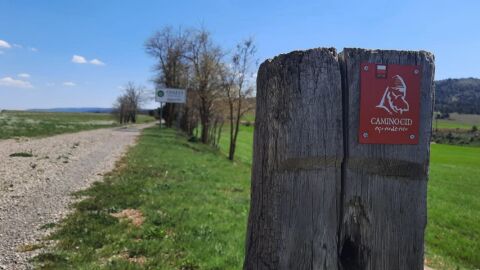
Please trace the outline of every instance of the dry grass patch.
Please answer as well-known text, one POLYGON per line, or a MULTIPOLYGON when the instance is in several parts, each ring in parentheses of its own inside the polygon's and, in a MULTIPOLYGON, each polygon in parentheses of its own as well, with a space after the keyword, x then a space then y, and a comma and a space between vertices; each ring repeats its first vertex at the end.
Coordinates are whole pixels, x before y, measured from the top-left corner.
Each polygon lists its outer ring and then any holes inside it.
POLYGON ((144 223, 145 219, 142 212, 140 210, 132 209, 125 209, 120 212, 116 213, 109 214, 112 216, 121 220, 125 220, 132 223, 135 227, 139 227, 144 223))
POLYGON ((137 264, 141 266, 143 266, 146 264, 147 260, 148 259, 144 256, 138 256, 130 257, 130 256, 128 251, 124 251, 122 252, 114 255, 109 258, 103 262, 102 266, 106 266, 106 263, 109 263, 116 260, 126 261, 130 263, 137 264))
POLYGON ((145 264, 147 260, 145 256, 141 256, 137 257, 129 257, 127 260, 131 263, 140 264, 138 265, 143 265, 145 264))

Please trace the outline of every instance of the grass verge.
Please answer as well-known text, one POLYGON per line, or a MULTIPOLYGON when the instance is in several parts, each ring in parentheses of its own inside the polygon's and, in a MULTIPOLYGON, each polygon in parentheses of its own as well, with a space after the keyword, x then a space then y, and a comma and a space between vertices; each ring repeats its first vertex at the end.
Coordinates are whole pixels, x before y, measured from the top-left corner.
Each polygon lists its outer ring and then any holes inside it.
POLYGON ((38 256, 33 260, 39 269, 240 269, 242 265, 247 214, 249 203, 249 189, 250 167, 239 163, 231 163, 223 156, 203 145, 186 142, 186 138, 169 129, 150 128, 145 130, 138 143, 119 164, 118 169, 106 177, 104 181, 77 195, 88 197, 75 205, 75 211, 58 226, 58 230, 50 238, 57 241, 57 245, 49 251, 38 256), (138 227, 127 219, 116 219, 112 214, 122 212, 126 209, 134 210, 144 218, 138 227))

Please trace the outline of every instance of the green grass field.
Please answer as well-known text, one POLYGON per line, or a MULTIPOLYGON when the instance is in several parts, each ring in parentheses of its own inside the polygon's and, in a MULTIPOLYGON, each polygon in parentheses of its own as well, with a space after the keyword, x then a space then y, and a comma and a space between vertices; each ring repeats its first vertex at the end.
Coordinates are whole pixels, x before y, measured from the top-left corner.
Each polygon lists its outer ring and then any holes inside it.
MULTIPOLYGON (((76 212, 62 223, 53 238, 60 241, 52 252, 37 257, 36 261, 47 269, 68 269, 72 267, 82 269, 240 269, 242 264, 247 214, 249 205, 249 186, 253 131, 253 126, 242 126, 239 136, 238 162, 231 163, 226 158, 228 147, 228 129, 225 128, 219 151, 197 143, 189 143, 185 137, 178 135, 172 130, 147 129, 136 147, 132 149, 117 171, 107 177, 105 181, 80 194, 89 198, 76 205, 76 212), (130 208, 139 210, 145 215, 145 224, 138 228, 112 218, 109 214, 130 208), (135 263, 140 258, 144 259, 145 263, 135 263)), ((428 221, 426 237, 426 251, 428 264, 436 269, 477 269, 480 265, 480 197, 478 193, 480 189, 480 148, 434 144, 431 148, 431 169, 428 194, 428 221)))
POLYGON ((438 269, 458 269, 478 269, 480 265, 480 177, 480 147, 468 147, 433 144, 431 148, 431 162, 430 177, 428 189, 428 221, 426 237, 427 253, 432 265, 438 269))
MULTIPOLYGON (((58 113, 15 111, 0 112, 0 139, 4 139, 16 137, 40 137, 53 135, 57 134, 74 132, 99 128, 118 126, 112 115, 108 114, 86 113, 58 113)), ((153 118, 143 115, 139 117, 139 123, 153 121, 153 118)))

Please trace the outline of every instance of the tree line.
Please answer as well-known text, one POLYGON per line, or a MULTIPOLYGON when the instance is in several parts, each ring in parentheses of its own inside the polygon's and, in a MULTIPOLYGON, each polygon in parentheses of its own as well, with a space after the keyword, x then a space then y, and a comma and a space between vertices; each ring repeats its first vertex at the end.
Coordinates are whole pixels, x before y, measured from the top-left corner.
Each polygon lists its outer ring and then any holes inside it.
POLYGON ((435 82, 435 110, 444 113, 450 113, 455 112, 467 114, 480 114, 480 79, 470 78, 463 79, 452 79, 440 80, 435 82))
POLYGON ((162 29, 153 34, 145 43, 145 51, 156 60, 154 68, 155 74, 153 81, 156 88, 178 88, 187 90, 187 104, 166 104, 164 109, 165 123, 168 128, 175 125, 190 136, 195 136, 194 131, 199 130, 199 140, 203 143, 218 146, 224 124, 228 124, 230 144, 228 159, 234 160, 237 139, 242 117, 254 107, 251 101, 255 85, 252 79, 252 71, 258 63, 255 59, 256 47, 252 38, 248 38, 238 43, 236 47, 228 51, 214 42, 211 35, 207 30, 194 28, 186 29, 175 29, 169 26, 162 29))
POLYGON ((137 118, 137 114, 140 110, 142 105, 145 100, 145 88, 140 85, 136 85, 132 82, 128 82, 124 87, 124 91, 122 95, 118 97, 115 103, 114 103, 112 112, 119 122, 121 124, 136 123, 137 118))

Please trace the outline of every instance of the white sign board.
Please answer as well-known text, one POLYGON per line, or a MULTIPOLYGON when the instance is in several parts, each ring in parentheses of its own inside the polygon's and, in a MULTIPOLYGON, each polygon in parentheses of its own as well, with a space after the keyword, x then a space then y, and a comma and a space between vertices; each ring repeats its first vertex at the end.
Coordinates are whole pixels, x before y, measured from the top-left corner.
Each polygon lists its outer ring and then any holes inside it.
POLYGON ((162 89, 157 89, 155 92, 155 101, 163 103, 185 103, 186 101, 186 90, 184 89, 164 88, 162 89))

